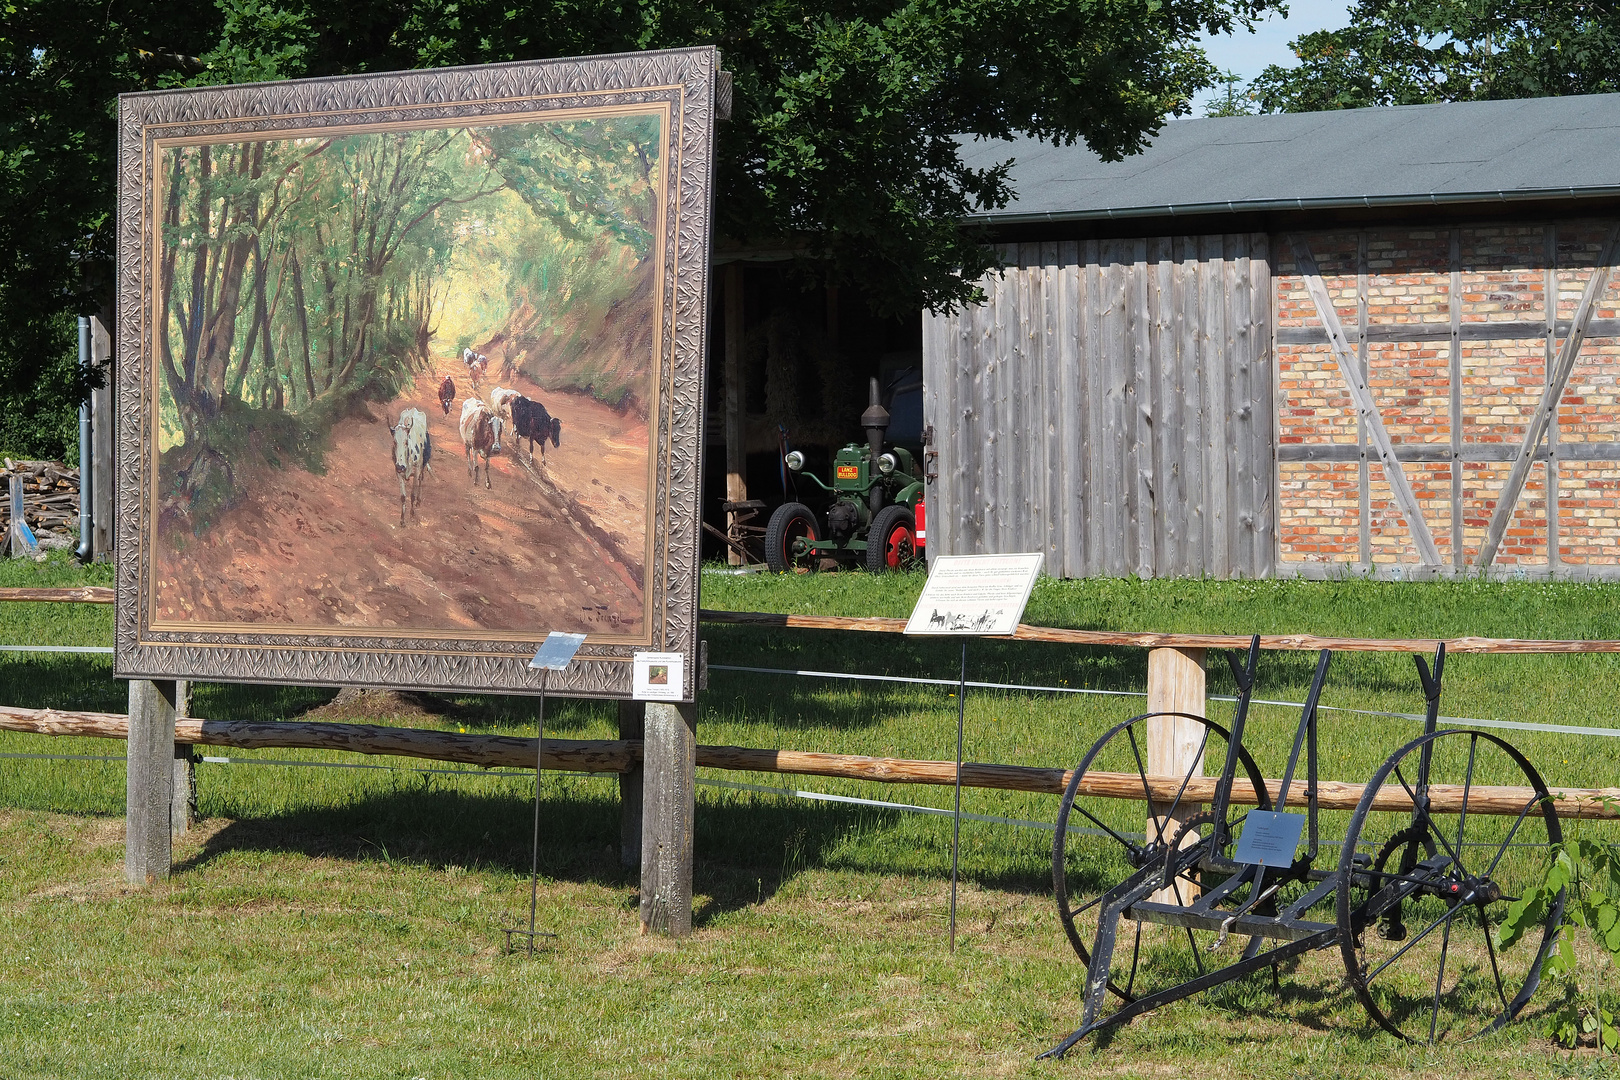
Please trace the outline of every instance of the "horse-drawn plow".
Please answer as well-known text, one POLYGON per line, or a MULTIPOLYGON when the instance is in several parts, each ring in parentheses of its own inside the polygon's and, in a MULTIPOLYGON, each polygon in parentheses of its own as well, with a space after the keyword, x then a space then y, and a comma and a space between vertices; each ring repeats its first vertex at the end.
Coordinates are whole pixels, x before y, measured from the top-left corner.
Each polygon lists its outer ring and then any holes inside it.
POLYGON ((1354 810, 1324 810, 1319 801, 1317 710, 1332 654, 1322 650, 1280 783, 1266 780, 1244 743, 1261 640, 1255 637, 1247 652, 1228 656, 1240 691, 1231 728, 1189 713, 1148 713, 1117 724, 1094 744, 1070 779, 1057 816, 1053 855, 1054 890, 1063 929, 1087 969, 1080 1025, 1045 1055, 1060 1056, 1087 1036, 1173 1002, 1269 968, 1275 985, 1283 962, 1313 951, 1338 949, 1353 991, 1376 1023, 1403 1040, 1422 1043, 1476 1036, 1517 1017, 1532 995, 1562 915, 1562 897, 1518 943, 1504 948, 1499 935, 1510 905, 1539 879, 1548 846, 1562 839, 1559 820, 1543 779, 1518 750, 1489 732, 1437 727, 1445 646, 1428 662, 1414 656, 1426 701, 1424 733, 1393 752, 1369 780, 1354 810), (1148 724, 1190 724, 1197 758, 1177 777, 1149 773, 1148 724), (1132 804, 1091 791, 1088 777, 1135 775, 1142 795, 1132 804), (1223 763, 1212 788, 1202 775, 1204 757, 1223 763))

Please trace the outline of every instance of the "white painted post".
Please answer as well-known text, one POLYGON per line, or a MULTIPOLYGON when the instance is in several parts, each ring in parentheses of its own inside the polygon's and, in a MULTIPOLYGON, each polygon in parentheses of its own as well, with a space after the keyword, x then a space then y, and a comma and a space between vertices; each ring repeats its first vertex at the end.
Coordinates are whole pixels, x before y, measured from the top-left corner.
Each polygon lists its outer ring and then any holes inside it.
MULTIPOLYGON (((1206 687, 1205 650, 1201 648, 1167 648, 1149 650, 1146 709, 1151 713, 1176 711, 1204 717, 1206 687)), ((1191 720, 1175 717, 1158 717, 1147 721, 1147 763, 1149 775, 1183 777, 1191 769, 1200 775, 1203 771, 1201 747, 1205 727, 1191 720)), ((1188 819, 1201 810, 1202 805, 1183 802, 1169 818, 1170 804, 1150 804, 1146 833, 1150 841, 1161 837, 1168 842, 1188 819)), ((1150 898, 1159 903, 1186 903, 1192 899, 1184 882, 1179 899, 1171 889, 1162 890, 1150 898)))

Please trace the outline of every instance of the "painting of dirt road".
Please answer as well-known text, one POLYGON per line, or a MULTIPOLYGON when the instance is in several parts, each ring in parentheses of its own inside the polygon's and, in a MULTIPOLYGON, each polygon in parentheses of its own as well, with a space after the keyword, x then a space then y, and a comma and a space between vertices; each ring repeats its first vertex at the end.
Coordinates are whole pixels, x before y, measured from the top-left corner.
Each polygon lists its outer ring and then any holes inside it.
POLYGON ((649 494, 657 397, 655 341, 663 232, 659 191, 667 117, 654 110, 480 125, 175 145, 160 153, 162 224, 153 315, 160 353, 153 375, 156 437, 148 617, 154 629, 533 639, 558 629, 631 642, 648 632, 647 586, 652 530, 649 494))

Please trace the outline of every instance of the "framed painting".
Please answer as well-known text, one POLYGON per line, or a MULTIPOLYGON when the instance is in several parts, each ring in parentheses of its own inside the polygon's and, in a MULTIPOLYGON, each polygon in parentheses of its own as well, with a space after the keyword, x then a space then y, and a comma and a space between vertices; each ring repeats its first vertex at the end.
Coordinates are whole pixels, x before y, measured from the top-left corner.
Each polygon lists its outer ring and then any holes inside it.
POLYGON ((680 652, 695 687, 700 459, 716 52, 707 48, 122 96, 119 109, 118 503, 116 673, 126 676, 527 692, 541 685, 527 662, 551 630, 588 634, 573 664, 548 683, 559 694, 630 697, 633 652, 680 652))

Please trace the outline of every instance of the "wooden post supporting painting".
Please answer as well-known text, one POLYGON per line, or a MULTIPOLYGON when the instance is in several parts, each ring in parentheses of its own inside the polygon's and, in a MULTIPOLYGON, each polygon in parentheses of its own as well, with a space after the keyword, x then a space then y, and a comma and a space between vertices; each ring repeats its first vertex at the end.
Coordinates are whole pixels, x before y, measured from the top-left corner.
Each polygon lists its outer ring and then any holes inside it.
MULTIPOLYGON (((194 821, 196 806, 195 774, 193 764, 194 747, 191 743, 176 742, 174 747, 171 796, 170 825, 171 837, 178 838, 185 835, 194 821)), ((176 680, 175 708, 177 716, 188 716, 190 712, 189 682, 176 680)))
POLYGON ((695 810, 696 704, 649 702, 645 706, 643 773, 643 826, 641 852, 640 913, 643 934, 652 931, 680 937, 691 932, 693 833, 695 810))
MULTIPOLYGON (((643 818, 643 770, 641 762, 638 758, 630 767, 618 774, 621 804, 620 853, 621 866, 628 868, 641 866, 643 818)), ((618 728, 620 740, 642 741, 645 729, 644 703, 632 700, 619 700, 618 705, 618 728)))
MULTIPOLYGON (((1205 650, 1200 648, 1154 648, 1148 653, 1147 704, 1148 712, 1178 712, 1201 716, 1205 713, 1205 650)), ((1191 769, 1202 773, 1202 733, 1207 729, 1193 721, 1172 716, 1147 720, 1147 767, 1150 775, 1181 777, 1191 769)), ((1162 833, 1168 842, 1186 820, 1203 808, 1199 805, 1183 803, 1172 818, 1166 817, 1171 806, 1153 802, 1145 831, 1150 842, 1162 833)), ((1155 903, 1188 903, 1191 896, 1176 897, 1169 888, 1152 895, 1155 903)))
POLYGON ((126 778, 126 880, 139 886, 168 878, 172 864, 171 819, 174 795, 176 696, 177 684, 173 681, 131 680, 128 685, 129 719, 126 778))

